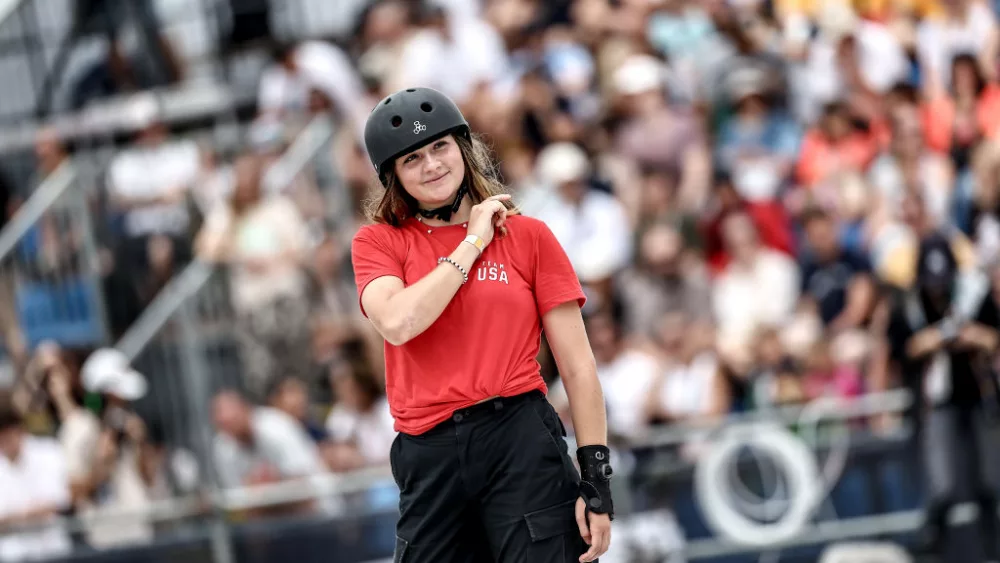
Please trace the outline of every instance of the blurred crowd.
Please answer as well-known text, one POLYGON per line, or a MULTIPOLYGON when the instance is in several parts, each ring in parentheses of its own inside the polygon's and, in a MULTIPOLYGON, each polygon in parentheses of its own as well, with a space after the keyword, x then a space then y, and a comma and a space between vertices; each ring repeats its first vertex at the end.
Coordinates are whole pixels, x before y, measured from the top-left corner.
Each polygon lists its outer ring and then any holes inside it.
MULTIPOLYGON (((109 321, 119 336, 172 276, 193 259, 225 266, 242 368, 242 384, 212 398, 213 458, 208 463, 162 440, 162 420, 145 420, 129 408, 156 373, 138 374, 112 350, 79 351, 48 344, 28 350, 14 328, 3 327, 9 354, 21 356, 18 383, 0 418, 0 526, 101 506, 133 506, 201 488, 209 464, 224 487, 257 484, 386 464, 393 431, 383 390, 382 341, 359 313, 348 252, 374 178, 360 135, 367 113, 384 95, 409 86, 431 86, 454 98, 495 152, 500 172, 523 213, 545 220, 567 252, 588 295, 585 318, 608 405, 610 433, 623 444, 639 441, 657 424, 711 420, 736 412, 829 397, 853 397, 906 384, 890 366, 889 326, 899 297, 925 273, 927 240, 946 240, 957 275, 979 274, 989 281, 984 300, 1000 300, 1000 46, 995 3, 978 0, 356 0, 353 31, 347 38, 271 44, 272 62, 259 79, 258 110, 243 147, 226 155, 192 139, 173 137, 154 100, 134 108, 142 132, 111 163, 95 196, 108 219, 98 226, 109 321), (333 141, 305 172, 287 173, 278 160, 310 119, 327 114, 339 125, 333 141)), ((43 227, 34 250, 47 266, 72 257, 74 246, 43 227)), ((85 542, 95 547, 149 536, 152 527, 91 529, 85 542)), ((67 158, 55 133, 45 132, 36 145, 41 178, 67 158)), ((551 386, 550 401, 567 412, 554 361, 543 348, 539 361, 551 386)), ((15 536, 0 541, 0 560, 22 548, 15 536)), ((875 428, 892 427, 891 417, 879 417, 875 428)))

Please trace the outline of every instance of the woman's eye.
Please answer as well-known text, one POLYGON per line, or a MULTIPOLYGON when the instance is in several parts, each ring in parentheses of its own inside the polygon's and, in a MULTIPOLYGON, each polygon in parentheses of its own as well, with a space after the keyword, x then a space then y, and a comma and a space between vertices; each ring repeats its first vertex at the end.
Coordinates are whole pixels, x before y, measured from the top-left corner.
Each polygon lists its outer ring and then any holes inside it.
POLYGON ((409 155, 404 161, 404 163, 409 163, 414 161, 418 158, 417 157, 416 155, 409 155))
POLYGON ((436 150, 444 147, 447 146, 447 142, 441 141, 434 145, 434 147, 436 150))

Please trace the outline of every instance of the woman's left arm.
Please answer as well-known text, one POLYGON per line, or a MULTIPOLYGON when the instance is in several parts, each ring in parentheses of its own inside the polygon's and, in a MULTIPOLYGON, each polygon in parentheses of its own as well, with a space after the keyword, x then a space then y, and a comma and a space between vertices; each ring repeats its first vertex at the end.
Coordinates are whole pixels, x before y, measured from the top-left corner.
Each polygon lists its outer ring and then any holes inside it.
POLYGON ((578 300, 573 300, 556 306, 542 316, 543 326, 568 397, 578 447, 577 458, 581 465, 581 495, 576 504, 576 519, 582 538, 590 547, 579 559, 583 562, 594 561, 606 552, 611 540, 611 524, 609 512, 613 513, 607 477, 600 478, 601 467, 607 468, 607 429, 604 399, 596 369, 596 363, 587 337, 578 300), (601 507, 600 513, 588 512, 588 502, 601 507))
POLYGON ((604 397, 597 374, 595 361, 584 326, 580 307, 576 301, 571 301, 553 308, 542 317, 544 330, 555 360, 569 400, 575 434, 579 446, 594 445, 607 445, 607 428, 604 397))

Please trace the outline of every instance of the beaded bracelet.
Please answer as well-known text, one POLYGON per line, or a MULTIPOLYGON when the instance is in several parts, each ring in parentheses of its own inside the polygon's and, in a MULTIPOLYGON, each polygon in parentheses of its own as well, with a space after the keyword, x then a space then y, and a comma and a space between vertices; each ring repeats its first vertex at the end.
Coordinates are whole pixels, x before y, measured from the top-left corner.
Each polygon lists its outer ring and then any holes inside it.
POLYGON ((463 284, 467 283, 468 279, 468 275, 466 269, 454 260, 449 257, 442 257, 438 259, 438 264, 446 262, 452 265, 459 270, 463 277, 463 284))

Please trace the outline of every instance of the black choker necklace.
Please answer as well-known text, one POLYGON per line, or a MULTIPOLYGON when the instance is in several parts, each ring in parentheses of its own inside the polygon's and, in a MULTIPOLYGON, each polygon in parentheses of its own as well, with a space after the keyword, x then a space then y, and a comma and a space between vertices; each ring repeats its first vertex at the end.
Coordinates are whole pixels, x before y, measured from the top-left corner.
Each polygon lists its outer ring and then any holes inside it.
POLYGON ((458 190, 455 198, 454 203, 437 208, 428 210, 418 208, 417 211, 421 217, 431 219, 436 218, 445 221, 449 221, 453 213, 457 212, 464 196, 468 191, 464 183, 458 190))

